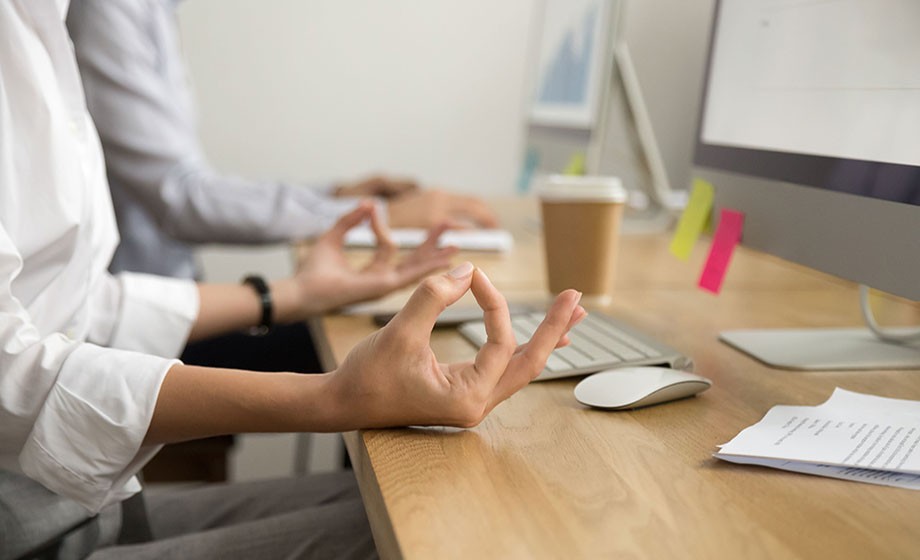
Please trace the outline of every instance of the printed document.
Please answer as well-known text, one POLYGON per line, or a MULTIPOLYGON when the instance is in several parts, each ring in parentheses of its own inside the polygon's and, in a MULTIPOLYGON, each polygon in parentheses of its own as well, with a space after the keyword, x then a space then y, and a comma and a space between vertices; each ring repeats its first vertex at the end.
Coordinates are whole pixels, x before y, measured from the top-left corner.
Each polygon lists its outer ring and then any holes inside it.
POLYGON ((756 424, 744 430, 729 442, 723 445, 715 457, 731 462, 760 465, 786 470, 905 488, 920 489, 920 402, 867 395, 843 390, 838 388, 826 402, 817 406, 775 406, 756 424))

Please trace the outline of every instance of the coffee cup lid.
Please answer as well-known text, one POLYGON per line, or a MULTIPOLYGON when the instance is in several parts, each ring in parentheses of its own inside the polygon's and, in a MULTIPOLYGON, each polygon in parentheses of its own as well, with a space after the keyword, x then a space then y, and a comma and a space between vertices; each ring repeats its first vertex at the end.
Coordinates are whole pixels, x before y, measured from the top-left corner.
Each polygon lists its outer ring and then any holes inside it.
POLYGON ((574 202, 581 201, 625 203, 628 197, 627 193, 618 177, 610 176, 584 176, 562 175, 549 175, 542 180, 536 190, 537 195, 543 200, 560 202, 569 201, 574 202))

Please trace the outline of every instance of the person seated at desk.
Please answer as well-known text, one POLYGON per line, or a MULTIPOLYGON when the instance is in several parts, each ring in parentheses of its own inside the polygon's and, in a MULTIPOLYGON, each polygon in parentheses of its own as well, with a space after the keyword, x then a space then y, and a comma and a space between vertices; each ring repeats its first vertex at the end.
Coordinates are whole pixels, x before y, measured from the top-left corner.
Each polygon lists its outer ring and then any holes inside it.
MULTIPOLYGON (((187 341, 258 324, 263 316, 256 292, 246 285, 197 285, 188 280, 129 273, 112 276, 107 269, 118 238, 98 138, 87 108, 63 22, 68 3, 55 0, 0 2, 0 227, 0 559, 41 556, 108 558, 311 557, 362 558, 376 554, 351 473, 251 485, 229 485, 151 496, 151 508, 145 508, 135 474, 163 443, 234 432, 342 431, 368 427, 434 424, 472 426, 538 374, 554 346, 565 343, 567 330, 585 314, 573 290, 560 295, 530 342, 516 348, 505 299, 470 262, 424 281, 392 323, 358 344, 336 371, 316 376, 188 366, 173 358, 187 341), (439 365, 430 348, 430 333, 438 313, 471 289, 484 310, 492 337, 472 362, 439 365)), ((452 250, 436 248, 434 240, 397 264, 383 222, 366 202, 341 219, 318 243, 319 251, 341 256, 341 238, 350 226, 368 217, 383 241, 367 268, 355 271, 341 258, 318 270, 309 259, 293 278, 274 283, 277 321, 301 321, 305 316, 409 282, 446 265, 452 250)))
MULTIPOLYGON (((482 200, 438 190, 420 190, 414 181, 374 177, 355 182, 302 187, 276 181, 255 181, 219 174, 209 166, 198 136, 193 95, 188 85, 178 38, 177 3, 173 0, 77 0, 71 3, 67 19, 90 111, 101 138, 120 238, 111 266, 113 272, 132 271, 184 278, 203 278, 193 255, 197 246, 206 243, 260 244, 313 238, 358 204, 358 197, 376 197, 391 226, 431 228, 446 221, 452 227, 472 225, 494 227, 498 221, 482 200)), ((322 368, 307 325, 296 323, 277 327, 265 336, 254 337, 237 332, 190 344, 182 353, 183 362, 199 365, 304 372, 318 371, 322 368), (296 353, 289 351, 293 343, 307 347, 296 353)), ((233 441, 228 436, 184 451, 181 465, 162 457, 147 474, 162 479, 221 479, 226 460, 189 461, 188 456, 211 458, 213 445, 225 450, 233 441)))
POLYGON ((438 190, 420 190, 413 181, 374 177, 359 181, 306 188, 275 181, 260 182, 218 174, 208 165, 197 135, 193 96, 189 88, 178 39, 177 3, 173 0, 73 0, 66 20, 86 93, 87 105, 100 134, 121 240, 112 263, 113 271, 133 271, 187 278, 200 277, 193 258, 194 246, 204 243, 271 243, 315 237, 357 204, 353 197, 377 196, 391 226, 430 228, 445 222, 454 227, 469 225, 496 227, 495 214, 479 199, 438 190))

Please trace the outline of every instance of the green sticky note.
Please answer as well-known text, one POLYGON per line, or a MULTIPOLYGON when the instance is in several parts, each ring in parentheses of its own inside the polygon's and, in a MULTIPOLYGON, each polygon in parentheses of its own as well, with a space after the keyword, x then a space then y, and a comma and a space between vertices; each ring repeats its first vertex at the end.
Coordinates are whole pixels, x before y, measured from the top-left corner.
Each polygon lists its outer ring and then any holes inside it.
POLYGON ((576 153, 572 155, 563 171, 563 175, 570 175, 583 176, 586 172, 586 158, 584 153, 576 153))
POLYGON ((714 197, 714 188, 712 184, 702 179, 696 178, 693 182, 693 188, 688 203, 681 216, 670 245, 670 253, 683 260, 688 260, 694 245, 699 236, 708 225, 714 197))

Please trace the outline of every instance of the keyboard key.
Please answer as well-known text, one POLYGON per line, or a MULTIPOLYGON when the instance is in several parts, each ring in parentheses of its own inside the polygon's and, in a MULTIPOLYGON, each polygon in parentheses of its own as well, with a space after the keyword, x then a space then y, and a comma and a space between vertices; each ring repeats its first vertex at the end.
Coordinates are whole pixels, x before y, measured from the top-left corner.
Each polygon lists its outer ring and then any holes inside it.
POLYGON ((651 347, 613 325, 594 315, 589 314, 583 321, 583 323, 593 326, 611 336, 615 337, 639 351, 646 356, 651 356, 660 355, 659 351, 651 347))
POLYGON ((583 335, 590 340, 626 361, 635 360, 640 360, 648 356, 641 353, 612 336, 597 329, 592 325, 584 325, 582 331, 583 335))
POLYGON ((555 350, 554 354, 565 360, 576 368, 590 367, 592 364, 592 359, 582 352, 575 348, 568 346, 555 350))
POLYGON ((553 354, 550 354, 546 364, 546 370, 552 372, 556 372, 565 371, 571 369, 571 365, 567 364, 564 360, 553 354))
MULTIPOLYGON (((689 359, 664 345, 660 345, 651 340, 646 342, 623 330, 613 318, 609 318, 601 313, 596 312, 587 316, 583 322, 573 328, 569 334, 571 345, 554 351, 549 357, 546 367, 538 379, 555 378, 614 367, 660 363, 682 368, 691 363, 689 359)), ((512 327, 519 345, 529 340, 544 317, 542 313, 512 316, 512 327)), ((459 331, 477 346, 482 346, 487 339, 483 322, 462 324, 459 331)))

